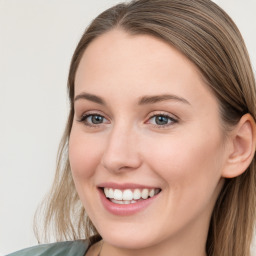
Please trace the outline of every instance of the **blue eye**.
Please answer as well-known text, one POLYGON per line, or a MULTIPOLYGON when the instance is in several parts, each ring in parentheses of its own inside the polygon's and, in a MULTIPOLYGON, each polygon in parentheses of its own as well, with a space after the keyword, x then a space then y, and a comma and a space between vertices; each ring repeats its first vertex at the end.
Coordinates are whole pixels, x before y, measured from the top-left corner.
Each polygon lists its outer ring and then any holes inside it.
POLYGON ((103 123, 104 119, 105 118, 99 115, 92 115, 88 117, 87 118, 87 119, 90 123, 97 124, 103 123))
POLYGON ((176 120, 167 115, 166 115, 158 114, 160 115, 155 115, 150 118, 149 121, 151 123, 158 126, 167 126, 173 123, 178 122, 176 120))
POLYGON ((89 115, 85 115, 81 118, 82 119, 78 121, 83 122, 87 125, 90 126, 99 125, 106 122, 107 121, 106 118, 105 119, 102 115, 96 114, 87 114, 89 115))

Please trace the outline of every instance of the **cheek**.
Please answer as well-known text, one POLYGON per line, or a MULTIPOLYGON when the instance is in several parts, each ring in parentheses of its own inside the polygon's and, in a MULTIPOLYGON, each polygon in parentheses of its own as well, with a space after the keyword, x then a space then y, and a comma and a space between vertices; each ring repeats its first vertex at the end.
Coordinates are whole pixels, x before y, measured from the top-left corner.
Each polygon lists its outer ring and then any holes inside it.
POLYGON ((69 159, 73 178, 77 192, 88 214, 92 216, 93 212, 97 211, 93 195, 95 194, 95 173, 100 162, 101 148, 99 141, 90 138, 93 136, 86 136, 84 132, 79 129, 75 126, 73 126, 70 136, 69 143, 69 159))
POLYGON ((93 176, 98 165, 100 161, 101 150, 100 143, 95 142, 95 138, 91 139, 90 136, 85 136, 85 134, 74 127, 71 132, 70 136, 69 145, 69 156, 70 164, 73 176, 75 180, 78 179, 82 181, 89 178, 93 176))
MULTIPOLYGON (((169 187, 178 189, 182 187, 183 191, 191 189, 195 192, 200 192, 199 190, 207 189, 209 186, 213 189, 217 184, 221 176, 221 173, 223 161, 223 150, 221 140, 219 135, 215 133, 211 134, 204 133, 203 131, 199 132, 197 131, 189 134, 183 133, 182 135, 176 134, 167 138, 165 138, 157 143, 151 141, 151 145, 154 144, 154 152, 148 150, 147 155, 152 169, 156 171, 158 175, 162 177, 166 184, 165 185, 169 187)), ((144 148, 150 149, 149 145, 144 148)))
MULTIPOLYGON (((210 216, 218 195, 223 184, 221 180, 222 156, 220 140, 207 136, 209 139, 203 136, 193 137, 182 134, 184 136, 173 136, 154 145, 154 153, 148 151, 148 163, 150 163, 150 168, 156 172, 163 182, 163 187, 165 192, 164 203, 166 210, 166 216, 162 216, 167 218, 170 215, 177 220, 177 229, 180 223, 186 224, 196 217, 201 216, 210 216)), ((169 224, 174 225, 171 221, 169 224)))

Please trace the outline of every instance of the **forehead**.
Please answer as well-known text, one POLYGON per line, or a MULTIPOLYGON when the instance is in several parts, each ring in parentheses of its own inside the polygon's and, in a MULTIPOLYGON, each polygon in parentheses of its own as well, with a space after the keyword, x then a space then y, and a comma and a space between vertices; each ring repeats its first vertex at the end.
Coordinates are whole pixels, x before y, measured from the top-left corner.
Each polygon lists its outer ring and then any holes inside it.
MULTIPOLYGON (((191 62, 181 53, 169 44, 161 39, 148 35, 131 35, 119 29, 114 29, 100 36, 90 43, 84 53, 79 66, 83 68, 83 72, 86 72, 85 67, 90 69, 90 73, 102 70, 110 72, 114 70, 125 71, 127 75, 130 71, 134 73, 141 73, 146 70, 163 70, 162 74, 167 70, 170 72, 175 70, 176 73, 182 73, 184 76, 185 73, 200 73, 196 66, 191 62)), ((79 75, 79 67, 77 73, 79 75)))
POLYGON ((121 30, 116 29, 108 32, 95 39, 88 47, 84 53, 78 68, 75 79, 75 93, 76 95, 84 91, 91 93, 102 94, 113 97, 113 92, 122 92, 127 96, 131 94, 134 97, 141 94, 161 94, 170 93, 192 98, 191 100, 197 101, 201 98, 206 96, 211 97, 214 102, 215 99, 210 90, 206 85, 198 68, 187 58, 184 55, 164 41, 149 35, 131 35, 121 30))

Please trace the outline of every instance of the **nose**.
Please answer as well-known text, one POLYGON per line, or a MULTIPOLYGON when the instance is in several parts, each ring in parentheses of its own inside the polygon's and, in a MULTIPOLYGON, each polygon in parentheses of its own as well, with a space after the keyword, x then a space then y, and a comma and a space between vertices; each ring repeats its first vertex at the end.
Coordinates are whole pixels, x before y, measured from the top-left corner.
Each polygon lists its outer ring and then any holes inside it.
POLYGON ((113 128, 113 129, 110 133, 106 143, 106 147, 102 157, 102 165, 109 171, 117 174, 126 171, 136 170, 141 164, 141 159, 140 155, 138 151, 138 137, 135 132, 127 127, 122 127, 118 126, 113 128))

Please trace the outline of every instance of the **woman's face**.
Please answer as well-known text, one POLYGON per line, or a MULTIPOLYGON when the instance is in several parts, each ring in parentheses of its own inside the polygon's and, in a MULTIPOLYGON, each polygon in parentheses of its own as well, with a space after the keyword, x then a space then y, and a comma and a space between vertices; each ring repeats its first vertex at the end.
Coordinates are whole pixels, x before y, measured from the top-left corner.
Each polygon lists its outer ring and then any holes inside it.
POLYGON ((196 66, 180 53, 163 41, 147 35, 132 36, 120 30, 112 30, 93 41, 86 50, 82 58, 75 77, 75 114, 69 142, 69 155, 72 172, 77 191, 88 215, 103 238, 109 245, 126 248, 144 248, 165 243, 169 245, 182 242, 184 248, 184 242, 193 244, 205 242, 212 210, 223 183, 221 176, 225 165, 226 154, 217 101, 204 82, 196 66))

